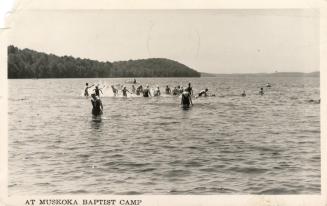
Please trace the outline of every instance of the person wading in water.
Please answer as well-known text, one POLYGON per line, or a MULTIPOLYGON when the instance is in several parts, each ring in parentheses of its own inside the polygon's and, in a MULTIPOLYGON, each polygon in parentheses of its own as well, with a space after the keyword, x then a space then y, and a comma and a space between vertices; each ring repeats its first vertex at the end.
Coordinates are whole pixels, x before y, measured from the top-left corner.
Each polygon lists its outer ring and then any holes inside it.
POLYGON ((84 94, 84 96, 88 97, 89 96, 88 89, 94 86, 95 85, 88 86, 88 83, 86 83, 84 94))
POLYGON ((100 96, 98 96, 95 94, 91 94, 92 99, 91 100, 92 106, 93 106, 92 110, 92 114, 95 116, 102 115, 103 111, 103 106, 101 101, 99 97, 100 96))
POLYGON ((146 85, 146 87, 143 91, 143 97, 147 97, 151 96, 150 89, 149 90, 149 85, 146 85))
POLYGON ((181 100, 181 104, 183 108, 189 108, 191 103, 192 103, 191 100, 190 94, 187 89, 183 89, 185 90, 182 92, 181 98, 182 96, 181 100))

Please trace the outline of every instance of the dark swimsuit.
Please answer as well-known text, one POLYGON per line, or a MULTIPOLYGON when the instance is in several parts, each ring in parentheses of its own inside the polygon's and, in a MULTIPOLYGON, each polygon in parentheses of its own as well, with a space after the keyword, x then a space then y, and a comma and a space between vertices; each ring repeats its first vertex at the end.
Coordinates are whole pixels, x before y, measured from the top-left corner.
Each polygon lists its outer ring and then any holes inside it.
POLYGON ((127 96, 127 90, 122 90, 123 94, 123 96, 127 96))
POLYGON ((89 96, 89 95, 88 91, 89 87, 86 87, 85 90, 84 96, 89 96))
POLYGON ((95 115, 100 115, 102 114, 101 105, 101 100, 93 100, 92 98, 91 102, 93 107, 92 110, 92 114, 95 115))
POLYGON ((192 91, 192 87, 187 87, 186 90, 187 91, 188 91, 190 95, 192 91))
POLYGON ((100 96, 99 91, 99 89, 95 89, 95 94, 98 96, 100 96))
POLYGON ((182 104, 185 106, 189 106, 190 104, 189 92, 188 94, 182 93, 182 104))
POLYGON ((150 93, 149 89, 144 89, 143 92, 143 97, 149 97, 149 91, 150 93))

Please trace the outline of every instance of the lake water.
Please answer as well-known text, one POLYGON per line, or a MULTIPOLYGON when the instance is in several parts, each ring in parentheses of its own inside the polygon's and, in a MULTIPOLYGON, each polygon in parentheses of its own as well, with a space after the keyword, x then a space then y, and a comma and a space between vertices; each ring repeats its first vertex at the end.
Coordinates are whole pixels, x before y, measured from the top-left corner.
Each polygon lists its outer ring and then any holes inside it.
MULTIPOLYGON (((207 87, 216 97, 201 98, 193 99, 194 106, 188 110, 180 109, 180 97, 166 96, 148 98, 138 97, 113 97, 109 85, 123 83, 128 79, 67 79, 9 80, 9 194, 147 194, 320 194, 320 104, 308 101, 320 99, 319 78, 282 77, 218 77, 216 78, 160 78, 138 79, 142 84, 159 85, 162 91, 165 85, 185 85, 190 81, 196 92, 207 87), (82 96, 85 82, 106 84, 102 98, 104 110, 101 121, 92 120, 90 100, 82 96), (265 96, 258 95, 259 88, 269 82, 272 88, 265 88, 265 96), (246 90, 247 96, 241 98, 242 89, 246 90)), ((126 84, 129 89, 132 84, 126 84)))

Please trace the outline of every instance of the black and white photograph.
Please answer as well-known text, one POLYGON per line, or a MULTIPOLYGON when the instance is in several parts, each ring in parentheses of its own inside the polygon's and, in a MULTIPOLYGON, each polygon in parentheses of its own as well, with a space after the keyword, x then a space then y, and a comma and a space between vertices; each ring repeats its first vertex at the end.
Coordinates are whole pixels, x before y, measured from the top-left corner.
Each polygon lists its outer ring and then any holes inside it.
POLYGON ((55 10, 22 10, 12 14, 8 25, 6 46, 8 90, 8 196, 25 195, 230 195, 320 195, 322 191, 321 135, 320 46, 320 13, 318 9, 165 9, 148 10, 144 9, 113 9, 55 10))

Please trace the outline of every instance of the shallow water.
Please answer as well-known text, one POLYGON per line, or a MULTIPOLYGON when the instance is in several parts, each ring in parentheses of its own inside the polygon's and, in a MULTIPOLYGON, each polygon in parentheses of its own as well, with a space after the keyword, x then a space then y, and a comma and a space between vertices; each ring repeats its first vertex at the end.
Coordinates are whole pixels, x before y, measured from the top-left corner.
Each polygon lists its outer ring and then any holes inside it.
MULTIPOLYGON (((308 101, 312 99, 319 99, 319 78, 279 77, 264 78, 260 77, 227 77, 223 78, 160 78, 138 79, 142 84, 159 85, 162 91, 165 85, 185 84, 192 82, 193 89, 197 92, 207 87, 216 97, 193 99, 194 106, 188 110, 180 109, 180 97, 166 96, 147 98, 123 97, 111 97, 110 84, 123 84, 127 79, 57 79, 35 80, 9 80, 9 194, 77 194, 81 193, 96 194, 288 194, 320 194, 320 105, 308 101), (85 82, 106 84, 103 99, 104 113, 100 121, 92 120, 90 100, 81 95, 85 82), (265 88, 265 96, 258 95, 259 88, 268 82, 272 83, 272 88, 265 88), (239 96, 246 89, 247 97, 239 96)), ((132 84, 126 84, 130 90, 132 84)))

